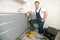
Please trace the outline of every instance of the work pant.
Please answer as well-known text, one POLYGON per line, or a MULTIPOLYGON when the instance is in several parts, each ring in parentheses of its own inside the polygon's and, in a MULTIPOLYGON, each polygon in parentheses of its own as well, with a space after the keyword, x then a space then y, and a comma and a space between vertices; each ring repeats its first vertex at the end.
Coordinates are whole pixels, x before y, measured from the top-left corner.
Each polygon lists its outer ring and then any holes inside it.
POLYGON ((35 19, 31 19, 33 20, 29 20, 29 23, 32 28, 35 29, 34 25, 32 24, 37 23, 39 27, 38 29, 39 33, 43 33, 44 31, 43 27, 44 23, 44 22, 39 21, 41 20, 35 19))

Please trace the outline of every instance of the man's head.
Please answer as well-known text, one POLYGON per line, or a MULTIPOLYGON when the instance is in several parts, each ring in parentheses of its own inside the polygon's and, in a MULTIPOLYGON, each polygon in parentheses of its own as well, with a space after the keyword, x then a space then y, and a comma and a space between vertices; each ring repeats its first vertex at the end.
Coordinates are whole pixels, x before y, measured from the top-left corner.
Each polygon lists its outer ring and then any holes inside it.
POLYGON ((40 4, 39 1, 35 1, 35 8, 38 9, 40 4))

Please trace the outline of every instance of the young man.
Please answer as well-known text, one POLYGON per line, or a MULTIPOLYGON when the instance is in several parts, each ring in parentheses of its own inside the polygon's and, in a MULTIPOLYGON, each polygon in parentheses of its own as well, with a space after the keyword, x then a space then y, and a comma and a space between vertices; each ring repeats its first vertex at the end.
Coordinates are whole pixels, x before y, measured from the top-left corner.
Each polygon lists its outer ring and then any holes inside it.
MULTIPOLYGON (((40 7, 40 5, 39 1, 35 1, 34 5, 35 3, 35 9, 36 7, 35 11, 36 15, 36 19, 33 19, 29 20, 30 26, 34 29, 35 29, 33 23, 37 23, 39 27, 38 29, 39 33, 43 33, 44 32, 43 27, 45 21, 47 17, 47 13, 48 14, 46 10, 40 7)), ((33 11, 28 11, 27 13, 31 14, 32 12, 33 11)))

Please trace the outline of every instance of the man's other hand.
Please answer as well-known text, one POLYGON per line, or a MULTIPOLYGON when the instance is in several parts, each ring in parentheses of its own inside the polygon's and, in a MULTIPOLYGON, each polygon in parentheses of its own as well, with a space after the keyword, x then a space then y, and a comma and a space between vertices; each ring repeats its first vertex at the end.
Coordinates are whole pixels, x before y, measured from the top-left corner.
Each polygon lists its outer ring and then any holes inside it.
POLYGON ((45 22, 45 19, 40 20, 43 22, 45 22))

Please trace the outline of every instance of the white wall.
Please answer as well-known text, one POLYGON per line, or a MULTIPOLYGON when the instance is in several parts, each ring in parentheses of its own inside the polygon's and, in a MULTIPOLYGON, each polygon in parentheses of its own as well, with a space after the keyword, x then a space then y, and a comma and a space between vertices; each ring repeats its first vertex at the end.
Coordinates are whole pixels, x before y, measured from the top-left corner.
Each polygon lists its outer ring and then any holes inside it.
MULTIPOLYGON (((47 9, 48 13, 48 17, 45 23, 45 27, 50 26, 54 27, 55 28, 60 29, 60 23, 59 25, 60 21, 59 17, 60 15, 59 16, 60 12, 59 9, 60 11, 60 0, 39 0, 41 4, 41 6, 47 9)), ((34 8, 34 4, 35 0, 24 0, 27 2, 24 4, 23 5, 15 1, 11 0, 9 0, 5 1, 7 0, 0 2, 0 13, 3 12, 5 13, 6 12, 19 13, 17 12, 21 9, 19 8, 24 8, 22 9, 24 13, 24 10, 26 13, 26 11, 31 9, 32 11, 34 8)))
POLYGON ((2 0, 4 1, 0 1, 0 13, 11 12, 9 13, 14 12, 12 13, 18 12, 17 8, 18 10, 20 8, 20 4, 13 1, 7 0, 2 0), (17 6, 17 4, 18 4, 18 5, 17 6))
POLYGON ((18 13, 21 7, 23 11, 27 10, 28 9, 30 8, 29 4, 30 5, 27 1, 25 4, 21 4, 18 2, 14 0, 1 0, 0 3, 0 13, 18 13), (28 6, 29 6, 29 7, 28 8, 28 6), (26 9, 26 8, 27 8, 27 9, 26 9))
MULTIPOLYGON (((59 7, 58 19, 58 28, 60 28, 60 9, 59 7)), ((59 6, 60 7, 60 4, 59 6)))

